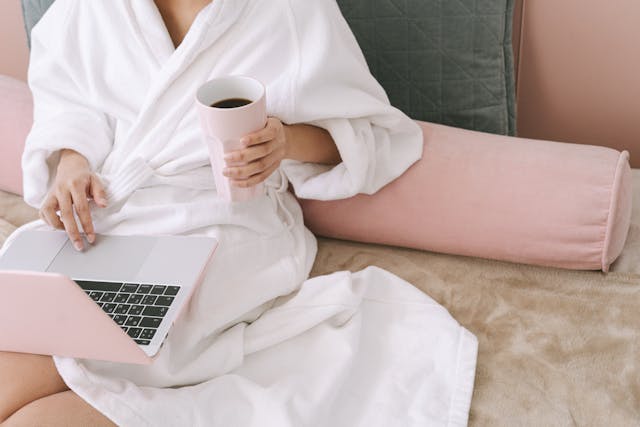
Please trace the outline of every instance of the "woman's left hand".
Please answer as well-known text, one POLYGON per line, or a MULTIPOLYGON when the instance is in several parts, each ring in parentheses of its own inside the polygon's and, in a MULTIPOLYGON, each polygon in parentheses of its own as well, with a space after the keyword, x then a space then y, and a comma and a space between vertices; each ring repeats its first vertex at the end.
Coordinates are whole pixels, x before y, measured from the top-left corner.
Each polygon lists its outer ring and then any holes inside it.
POLYGON ((226 153, 224 158, 227 165, 222 174, 229 178, 232 185, 239 187, 251 187, 264 181, 277 169, 287 153, 287 139, 285 126, 279 119, 270 117, 265 128, 242 138, 243 149, 226 153))

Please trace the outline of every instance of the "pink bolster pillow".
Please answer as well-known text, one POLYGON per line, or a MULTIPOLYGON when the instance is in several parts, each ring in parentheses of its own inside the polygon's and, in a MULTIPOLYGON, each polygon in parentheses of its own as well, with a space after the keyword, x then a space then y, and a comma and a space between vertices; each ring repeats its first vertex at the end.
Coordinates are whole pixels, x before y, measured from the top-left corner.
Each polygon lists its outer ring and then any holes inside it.
POLYGON ((31 128, 33 117, 33 108, 31 94, 26 83, 0 74, 0 190, 18 194, 22 194, 22 183, 21 158, 26 137, 31 128))
POLYGON ((420 122, 424 135, 424 157, 398 179, 372 196, 360 195, 346 200, 325 202, 310 200, 302 200, 306 225, 317 235, 373 243, 385 244, 440 252, 562 268, 606 271, 621 252, 629 229, 631 212, 631 172, 628 155, 608 148, 498 136, 420 122))

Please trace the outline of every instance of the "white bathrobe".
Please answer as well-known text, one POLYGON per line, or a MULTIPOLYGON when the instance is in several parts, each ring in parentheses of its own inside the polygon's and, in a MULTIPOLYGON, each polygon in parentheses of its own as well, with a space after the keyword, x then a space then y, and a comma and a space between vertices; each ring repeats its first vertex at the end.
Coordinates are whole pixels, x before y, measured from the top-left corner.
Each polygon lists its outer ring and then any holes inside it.
MULTIPOLYGON (((384 91, 370 74, 362 54, 334 0, 216 0, 200 12, 181 45, 175 50, 153 0, 57 0, 34 30, 29 81, 35 98, 35 122, 23 158, 25 201, 39 208, 54 178, 59 149, 70 148, 83 154, 108 187, 109 208, 92 210, 96 232, 112 234, 203 234, 217 237, 221 242, 205 279, 182 316, 176 322, 152 366, 142 366, 55 357, 56 368, 71 389, 120 426, 383 426, 466 425, 475 375, 477 341, 436 302, 396 276, 374 267, 357 273, 340 272, 306 281, 317 251, 316 240, 304 226, 301 209, 287 188, 290 181, 301 198, 333 199, 374 192, 397 177, 422 156, 422 137, 417 125, 389 104, 384 91), (268 194, 251 202, 228 204, 217 197, 206 148, 202 142, 194 104, 195 88, 210 78, 236 74, 251 75, 267 86, 268 114, 288 123, 312 123, 331 132, 344 161, 335 168, 287 161, 267 181, 268 194)), ((47 226, 38 220, 17 231, 47 226)))

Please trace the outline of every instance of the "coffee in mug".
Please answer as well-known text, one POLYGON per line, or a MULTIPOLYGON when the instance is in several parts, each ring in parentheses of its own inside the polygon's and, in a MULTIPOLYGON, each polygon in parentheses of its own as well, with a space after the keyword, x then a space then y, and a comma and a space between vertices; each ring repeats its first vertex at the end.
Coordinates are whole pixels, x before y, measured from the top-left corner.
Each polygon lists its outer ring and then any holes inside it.
POLYGON ((251 103, 252 101, 246 99, 240 98, 233 98, 219 101, 211 105, 211 107, 216 108, 237 108, 251 103))
POLYGON ((230 76, 212 80, 202 85, 196 93, 197 104, 204 140, 208 148, 216 186, 218 194, 227 201, 246 201, 264 194, 265 190, 263 183, 247 188, 242 188, 231 186, 229 179, 223 175, 221 171, 225 168, 224 153, 244 148, 240 142, 241 138, 249 134, 263 129, 267 122, 265 88, 263 84, 253 78, 241 76, 230 76))

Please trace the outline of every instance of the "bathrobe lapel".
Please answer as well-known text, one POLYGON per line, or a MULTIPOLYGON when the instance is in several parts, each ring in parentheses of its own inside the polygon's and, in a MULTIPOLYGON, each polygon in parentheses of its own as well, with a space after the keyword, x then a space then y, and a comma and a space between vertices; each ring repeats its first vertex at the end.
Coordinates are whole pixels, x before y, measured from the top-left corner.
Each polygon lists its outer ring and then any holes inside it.
POLYGON ((136 34, 139 44, 145 48, 145 52, 155 63, 159 71, 175 51, 172 41, 157 7, 153 0, 135 0, 133 1, 126 1, 124 6, 128 8, 127 14, 131 27, 136 34))

